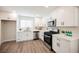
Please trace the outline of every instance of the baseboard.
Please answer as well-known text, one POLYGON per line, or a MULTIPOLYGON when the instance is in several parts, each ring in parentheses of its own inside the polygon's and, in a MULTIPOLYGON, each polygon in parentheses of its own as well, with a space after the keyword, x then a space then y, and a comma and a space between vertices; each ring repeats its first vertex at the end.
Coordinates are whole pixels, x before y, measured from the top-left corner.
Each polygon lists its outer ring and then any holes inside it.
POLYGON ((17 41, 15 40, 3 40, 5 41, 1 41, 1 45, 2 44, 6 42, 17 41))
POLYGON ((16 42, 23 42, 28 40, 16 40, 16 42))

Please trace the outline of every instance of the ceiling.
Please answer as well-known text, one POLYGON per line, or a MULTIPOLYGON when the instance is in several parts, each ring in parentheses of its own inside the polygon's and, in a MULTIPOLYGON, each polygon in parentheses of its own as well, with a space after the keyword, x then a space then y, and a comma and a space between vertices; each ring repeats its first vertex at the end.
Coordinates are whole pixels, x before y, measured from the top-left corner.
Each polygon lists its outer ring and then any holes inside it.
POLYGON ((47 7, 43 6, 0 6, 0 11, 3 12, 1 11, 6 12, 15 12, 20 15, 31 16, 44 16, 42 17, 47 16, 51 13, 51 12, 57 8, 59 7, 57 6, 51 6, 47 7))

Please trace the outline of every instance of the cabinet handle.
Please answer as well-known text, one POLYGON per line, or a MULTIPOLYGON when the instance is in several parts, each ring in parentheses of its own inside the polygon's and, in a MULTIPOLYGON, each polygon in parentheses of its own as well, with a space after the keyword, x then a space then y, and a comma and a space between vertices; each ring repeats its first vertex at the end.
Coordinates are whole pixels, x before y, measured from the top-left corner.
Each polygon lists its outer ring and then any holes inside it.
POLYGON ((57 39, 57 40, 61 41, 58 39, 57 39))
POLYGON ((60 47, 60 45, 61 44, 57 43, 57 46, 60 47))

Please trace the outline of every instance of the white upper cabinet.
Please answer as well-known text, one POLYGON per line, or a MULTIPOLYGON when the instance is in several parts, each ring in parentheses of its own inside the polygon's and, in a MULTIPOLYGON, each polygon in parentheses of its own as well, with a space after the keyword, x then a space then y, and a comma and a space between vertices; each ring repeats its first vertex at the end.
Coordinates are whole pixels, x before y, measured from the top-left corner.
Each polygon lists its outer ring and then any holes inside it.
POLYGON ((78 13, 78 7, 62 7, 58 8, 54 11, 53 11, 52 15, 51 13, 52 18, 57 20, 57 24, 55 25, 60 26, 78 26, 79 21, 78 20, 78 15, 79 11, 78 13))

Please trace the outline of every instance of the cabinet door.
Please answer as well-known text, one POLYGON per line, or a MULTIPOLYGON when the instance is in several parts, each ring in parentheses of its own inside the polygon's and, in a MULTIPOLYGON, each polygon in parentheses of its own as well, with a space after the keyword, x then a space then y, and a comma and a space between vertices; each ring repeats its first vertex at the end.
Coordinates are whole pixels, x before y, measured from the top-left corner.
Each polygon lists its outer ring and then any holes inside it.
POLYGON ((21 35, 23 36, 22 39, 22 40, 26 40, 24 41, 28 40, 28 34, 29 33, 25 32, 21 35))
POLYGON ((27 37, 28 39, 26 40, 33 40, 33 32, 31 31, 29 32, 27 32, 27 37))
POLYGON ((39 34, 39 38, 44 41, 44 31, 40 31, 39 34))
POLYGON ((21 41, 23 41, 27 40, 27 32, 21 32, 21 41))
POLYGON ((63 53, 69 53, 70 51, 70 41, 69 41, 65 39, 61 39, 60 44, 60 52, 63 53))
POLYGON ((23 32, 17 32, 17 39, 16 37, 17 40, 15 41, 22 41, 23 38, 22 33, 23 32))
POLYGON ((18 32, 17 35, 17 41, 24 41, 28 40, 28 33, 26 32, 18 32))
POLYGON ((41 37, 41 38, 44 42, 44 34, 42 32, 41 37))
POLYGON ((43 34, 39 34, 39 38, 44 41, 44 35, 43 34))
POLYGON ((53 42, 52 47, 55 52, 60 52, 60 42, 57 37, 53 37, 53 41, 52 39, 53 42))

